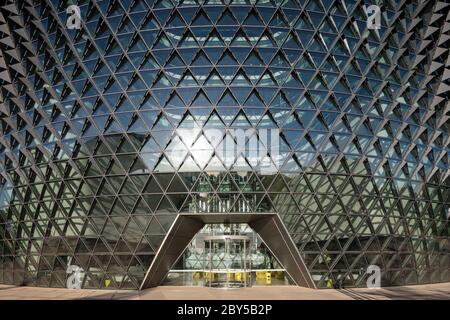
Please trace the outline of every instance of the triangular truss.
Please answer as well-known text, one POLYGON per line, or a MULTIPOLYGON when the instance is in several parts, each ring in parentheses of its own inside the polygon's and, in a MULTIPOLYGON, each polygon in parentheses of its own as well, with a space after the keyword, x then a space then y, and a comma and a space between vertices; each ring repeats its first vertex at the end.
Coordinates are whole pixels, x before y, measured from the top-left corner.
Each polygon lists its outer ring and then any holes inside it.
POLYGON ((372 0, 381 7, 381 29, 367 30, 366 1, 314 0, 234 0, 227 6, 218 1, 131 0, 78 1, 82 15, 81 30, 66 29, 66 0, 5 0, 0 6, 0 282, 65 287, 67 265, 78 264, 85 273, 84 288, 138 288, 167 230, 179 212, 202 212, 198 197, 205 192, 211 194, 210 207, 230 195, 225 211, 278 212, 302 254, 318 287, 325 287, 328 279, 343 279, 346 286, 364 286, 366 266, 377 263, 384 272, 384 284, 407 284, 449 281, 448 213, 450 194, 449 146, 450 6, 446 1, 372 0), (229 160, 219 152, 231 129, 254 129, 275 128, 280 130, 280 156, 275 160, 269 152, 261 162, 278 164, 276 175, 258 175, 256 163, 244 153, 229 160), (213 141, 210 129, 218 130, 222 135, 213 141), (181 135, 182 130, 190 130, 191 135, 181 135))

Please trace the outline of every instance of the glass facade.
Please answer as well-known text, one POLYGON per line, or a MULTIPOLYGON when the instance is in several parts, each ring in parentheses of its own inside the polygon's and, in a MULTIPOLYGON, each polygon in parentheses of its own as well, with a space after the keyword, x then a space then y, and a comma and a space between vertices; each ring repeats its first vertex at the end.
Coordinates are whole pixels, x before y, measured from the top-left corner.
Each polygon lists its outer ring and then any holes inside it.
POLYGON ((281 264, 271 253, 261 238, 246 224, 221 224, 217 225, 207 225, 198 233, 169 273, 164 283, 168 285, 224 287, 245 287, 255 285, 263 286, 274 285, 287 285, 291 284, 289 276, 281 264))
POLYGON ((449 238, 450 191, 449 57, 449 4, 435 0, 411 1, 363 1, 381 7, 380 28, 368 28, 365 6, 356 0, 81 0, 6 0, 0 7, 0 283, 65 288, 70 265, 82 270, 81 288, 138 288, 173 221, 179 213, 277 213, 284 223, 319 289, 337 281, 348 287, 366 286, 366 267, 377 264, 382 270, 382 286, 450 281, 449 238), (80 30, 67 28, 68 6, 77 4, 81 14, 80 30), (234 132, 246 130, 245 151, 240 150, 234 132), (224 147, 225 142, 238 152, 230 157, 224 147), (270 144, 263 133, 271 133, 270 144), (268 166, 277 170, 261 170, 268 166))

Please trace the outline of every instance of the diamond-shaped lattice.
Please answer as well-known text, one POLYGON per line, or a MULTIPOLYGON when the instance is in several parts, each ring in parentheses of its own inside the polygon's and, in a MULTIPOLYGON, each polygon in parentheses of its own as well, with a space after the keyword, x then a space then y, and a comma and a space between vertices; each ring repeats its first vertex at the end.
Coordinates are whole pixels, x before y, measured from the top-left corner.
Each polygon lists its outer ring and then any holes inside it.
POLYGON ((348 286, 365 286, 367 265, 378 264, 383 272, 382 285, 394 285, 450 281, 448 212, 450 204, 449 133, 450 23, 449 4, 439 0, 410 1, 363 1, 381 6, 381 29, 367 29, 367 15, 361 1, 319 0, 233 0, 227 5, 218 0, 190 1, 152 0, 78 0, 82 21, 80 30, 66 28, 68 0, 5 0, 0 9, 0 283, 65 287, 68 265, 78 265, 83 271, 83 288, 138 288, 170 225, 178 212, 277 212, 281 216, 318 286, 325 287, 331 278, 348 286), (279 129, 279 153, 276 159, 259 135, 256 139, 262 153, 256 159, 243 152, 231 159, 223 155, 223 143, 234 140, 229 132, 239 129, 279 129), (276 174, 261 174, 257 166, 277 163, 276 174))

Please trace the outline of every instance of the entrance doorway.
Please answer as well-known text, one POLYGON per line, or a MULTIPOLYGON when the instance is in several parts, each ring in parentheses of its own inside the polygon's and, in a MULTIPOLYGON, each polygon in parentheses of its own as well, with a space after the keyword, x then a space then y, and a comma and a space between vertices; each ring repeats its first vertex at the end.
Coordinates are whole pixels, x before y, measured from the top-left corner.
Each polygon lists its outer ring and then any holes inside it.
POLYGON ((229 213, 215 213, 197 214, 178 214, 165 238, 160 246, 151 264, 141 285, 141 289, 154 287, 159 285, 198 286, 215 286, 223 284, 227 286, 272 285, 287 285, 292 284, 315 288, 314 283, 295 244, 277 214, 269 213, 253 213, 249 214, 229 213), (226 240, 221 240, 222 244, 214 245, 207 240, 208 251, 211 255, 217 251, 230 254, 227 260, 232 262, 222 267, 216 267, 212 264, 206 264, 205 243, 205 238, 216 236, 226 237, 236 236, 249 237, 250 241, 234 245, 225 247, 226 240), (217 276, 211 273, 225 273, 225 278, 217 276), (241 253, 232 258, 232 249, 241 253), (233 261, 242 262, 237 266, 233 268, 233 261))
POLYGON ((224 288, 231 288, 248 287, 251 283, 251 270, 250 247, 250 238, 242 235, 220 235, 218 236, 209 236, 204 238, 205 256, 205 260, 204 285, 209 287, 224 288))
POLYGON ((255 286, 290 285, 291 281, 284 268, 268 249, 259 236, 246 224, 206 224, 194 237, 169 273, 164 282, 165 285, 191 286, 201 286, 221 288, 238 288, 255 286))

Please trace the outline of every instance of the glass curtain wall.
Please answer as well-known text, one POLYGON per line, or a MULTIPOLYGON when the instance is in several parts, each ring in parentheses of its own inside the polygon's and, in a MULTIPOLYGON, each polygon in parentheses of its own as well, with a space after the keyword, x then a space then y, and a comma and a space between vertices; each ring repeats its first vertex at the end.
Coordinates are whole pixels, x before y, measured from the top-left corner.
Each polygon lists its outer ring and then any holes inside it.
POLYGON ((448 4, 442 1, 355 0, 183 0, 5 0, 0 5, 0 283, 65 288, 72 269, 81 272, 81 288, 138 289, 177 213, 227 212, 276 213, 281 217, 319 289, 339 282, 348 287, 366 286, 368 266, 377 265, 382 271, 382 286, 450 281, 449 228, 450 187, 448 99, 448 4), (67 29, 67 6, 78 5, 81 15, 80 29, 67 29), (368 28, 366 6, 380 6, 380 28, 368 28), (238 132, 244 132, 243 146, 236 137, 238 132))

